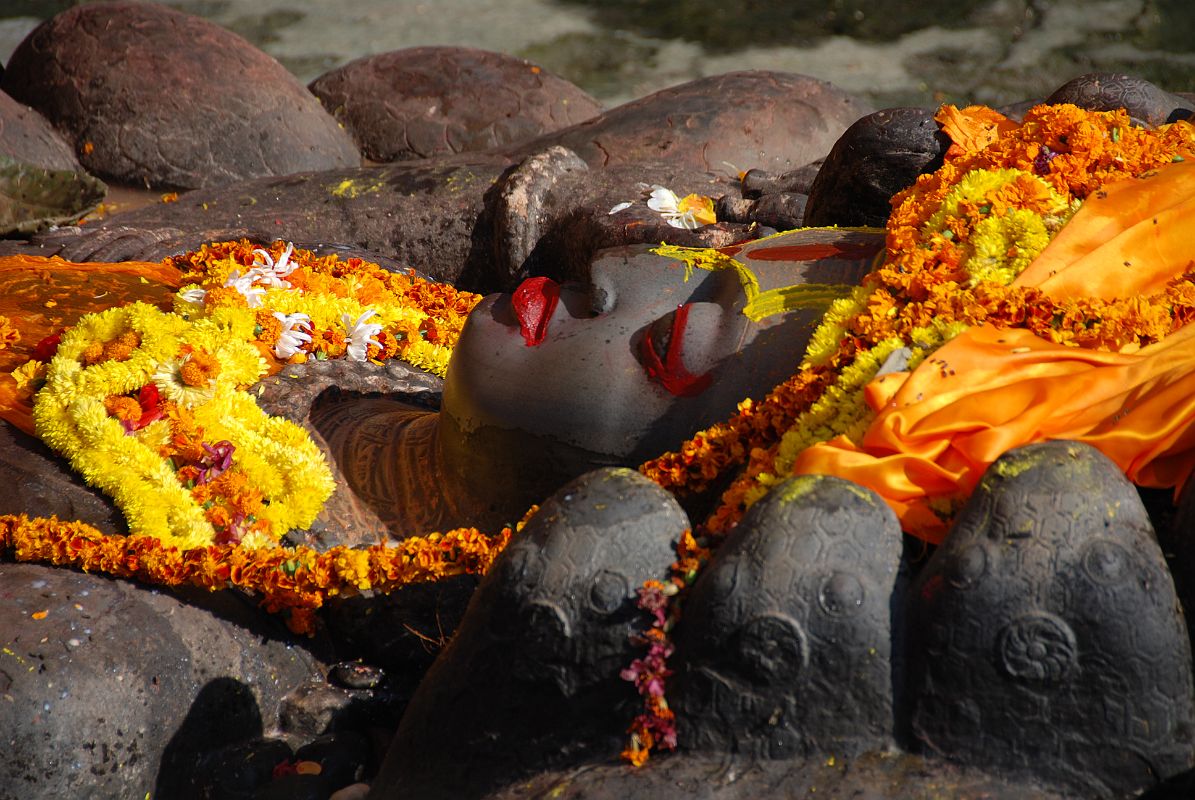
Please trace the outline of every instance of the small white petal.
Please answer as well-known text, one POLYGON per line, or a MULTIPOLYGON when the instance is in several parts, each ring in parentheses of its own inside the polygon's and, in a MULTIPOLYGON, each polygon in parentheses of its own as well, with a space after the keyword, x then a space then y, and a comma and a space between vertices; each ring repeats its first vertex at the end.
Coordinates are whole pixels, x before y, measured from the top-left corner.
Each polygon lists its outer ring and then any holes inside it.
POLYGON ((355 322, 348 313, 341 314, 341 321, 346 329, 348 342, 346 348, 348 359, 363 362, 367 360, 367 350, 370 345, 377 347, 382 346, 374 337, 382 331, 383 325, 365 322, 377 312, 372 309, 368 309, 355 322))
POLYGON ((634 203, 630 202, 621 202, 611 208, 608 214, 611 215, 615 214, 628 208, 634 203))
POLYGON ((911 349, 907 347, 900 347, 892 351, 882 364, 877 372, 875 377, 880 377, 889 374, 908 370, 909 361, 913 354, 911 349))
POLYGON ((680 199, 675 193, 664 187, 656 185, 653 189, 647 203, 648 207, 653 210, 662 213, 677 213, 679 205, 680 199))
POLYGON ((182 291, 179 296, 185 302, 196 305, 203 305, 207 291, 201 288, 195 288, 182 291))

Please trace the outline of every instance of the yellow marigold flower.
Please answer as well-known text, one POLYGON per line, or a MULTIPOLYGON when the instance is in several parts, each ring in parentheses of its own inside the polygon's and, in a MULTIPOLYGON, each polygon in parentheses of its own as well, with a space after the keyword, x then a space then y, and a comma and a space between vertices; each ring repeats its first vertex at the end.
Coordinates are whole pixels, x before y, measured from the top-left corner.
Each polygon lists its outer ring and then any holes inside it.
POLYGON ((44 382, 47 366, 45 362, 30 360, 15 369, 11 374, 20 392, 30 392, 44 382))

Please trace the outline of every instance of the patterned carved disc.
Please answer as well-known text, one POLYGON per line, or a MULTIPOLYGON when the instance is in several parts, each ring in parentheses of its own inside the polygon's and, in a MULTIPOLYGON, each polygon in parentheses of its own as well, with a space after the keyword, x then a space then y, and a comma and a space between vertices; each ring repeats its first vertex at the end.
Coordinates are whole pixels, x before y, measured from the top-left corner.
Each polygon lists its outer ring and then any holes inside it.
POLYGON ((998 655, 1002 669, 1011 677, 1022 682, 1050 685, 1056 685, 1066 680, 1077 665, 1077 648, 1075 634, 1068 624, 1057 616, 1044 612, 1032 612, 1012 621, 1000 632, 998 643, 998 655))

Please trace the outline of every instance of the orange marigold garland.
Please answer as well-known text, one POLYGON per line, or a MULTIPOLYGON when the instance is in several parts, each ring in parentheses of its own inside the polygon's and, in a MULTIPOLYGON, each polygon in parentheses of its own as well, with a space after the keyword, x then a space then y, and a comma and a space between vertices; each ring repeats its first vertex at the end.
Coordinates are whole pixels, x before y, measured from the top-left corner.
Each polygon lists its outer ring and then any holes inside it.
POLYGON ((947 321, 967 326, 991 323, 1001 327, 1023 327, 1050 341, 1084 347, 1116 350, 1157 342, 1195 317, 1195 274, 1178 275, 1162 292, 1149 297, 1110 302, 1092 298, 1058 301, 1033 287, 992 280, 977 280, 962 267, 970 252, 964 236, 976 234, 977 221, 1016 207, 1036 213, 1051 211, 1050 191, 1074 204, 1109 182, 1142 175, 1195 153, 1195 127, 1181 122, 1154 131, 1133 126, 1125 111, 1091 112, 1067 105, 1034 107, 1019 126, 988 109, 944 107, 937 117, 954 142, 940 170, 919 177, 912 186, 896 195, 887 228, 887 258, 880 268, 868 275, 857 295, 841 304, 844 311, 836 327, 830 325, 833 309, 816 335, 801 370, 760 402, 743 401, 734 417, 697 434, 678 449, 642 464, 639 470, 670 490, 685 493, 703 491, 746 460, 744 473, 725 491, 722 503, 706 524, 713 535, 732 528, 759 490, 758 476, 775 474, 778 442, 856 357, 894 336, 907 340, 913 330, 947 321), (993 188, 975 201, 964 197, 951 207, 952 216, 935 220, 950 195, 972 174, 1008 170, 1003 180, 988 179, 993 188))
MULTIPOLYGON (((746 467, 723 493, 721 503, 702 528, 709 545, 714 547, 787 466, 782 440, 814 408, 840 386, 842 376, 873 351, 911 342, 936 326, 939 338, 982 323, 1029 330, 1046 340, 1079 347, 1126 351, 1159 341, 1195 319, 1195 270, 1176 276, 1157 294, 1112 302, 1092 298, 1058 301, 1036 288, 1011 283, 1060 228, 1080 202, 1109 182, 1142 175, 1195 154, 1195 127, 1183 122, 1154 131, 1133 127, 1124 111, 1090 112, 1071 106, 1039 106, 1029 111, 1020 126, 987 109, 944 107, 937 117, 954 143, 941 168, 895 196, 887 230, 887 257, 851 298, 835 303, 815 335, 799 371, 759 402, 743 401, 733 417, 695 435, 677 450, 642 464, 642 473, 678 494, 702 492, 746 461, 746 467)), ((636 680, 648 675, 645 713, 636 718, 624 757, 636 766, 645 762, 653 746, 666 746, 671 718, 653 697, 664 693, 666 638, 650 644, 656 659, 639 660, 636 680)), ((655 619, 675 620, 674 602, 649 583, 642 595, 655 619)))
POLYGON ((0 518, 0 551, 16 561, 49 563, 165 586, 195 586, 214 591, 232 586, 260 596, 262 607, 271 612, 286 612, 288 626, 297 633, 310 634, 314 629, 314 614, 329 597, 351 595, 368 590, 387 592, 408 584, 432 581, 459 574, 484 574, 518 528, 507 527, 492 538, 470 527, 409 539, 392 546, 379 544, 361 550, 340 546, 321 553, 306 547, 245 548, 231 543, 180 550, 152 536, 107 535, 84 523, 3 514, 0 518))

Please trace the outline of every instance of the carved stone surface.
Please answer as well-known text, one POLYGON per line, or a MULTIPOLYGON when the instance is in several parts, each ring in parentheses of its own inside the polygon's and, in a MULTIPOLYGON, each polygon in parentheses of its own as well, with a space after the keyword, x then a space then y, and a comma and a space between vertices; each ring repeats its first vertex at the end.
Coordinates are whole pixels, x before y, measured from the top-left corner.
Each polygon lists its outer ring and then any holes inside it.
POLYGON ((412 700, 373 786, 371 798, 472 798, 532 770, 605 758, 620 748, 620 736, 638 701, 634 689, 617 674, 641 651, 629 638, 646 625, 647 615, 636 607, 636 591, 645 579, 662 577, 675 557, 673 547, 689 521, 670 495, 635 472, 619 469, 590 472, 554 494, 500 556, 475 593, 458 632, 433 665, 412 700))
MULTIPOLYGON (((809 759, 765 760, 744 756, 735 757, 722 753, 699 753, 653 757, 643 768, 631 769, 624 763, 597 763, 584 770, 569 768, 550 770, 487 795, 485 800, 525 800, 529 798, 550 798, 554 800, 625 800, 643 798, 721 800, 792 800, 810 798, 830 798, 837 800, 1090 800, 1082 795, 1064 793, 1031 781, 1015 781, 987 774, 974 767, 905 753, 872 751, 856 758, 842 757, 809 759)), ((1172 800, 1190 795, 1169 795, 1156 800, 1172 800)))
POLYGON ((930 752, 1004 773, 1036 775, 1091 797, 1121 797, 1191 766, 1195 754, 1190 643, 1163 557, 1137 493, 1111 461, 1090 446, 1060 441, 1027 446, 1005 453, 985 474, 951 533, 920 574, 911 596, 909 670, 914 734, 930 752))
POLYGON ((464 47, 425 46, 402 49, 356 59, 315 79, 309 87, 334 117, 345 125, 363 154, 374 161, 387 162, 490 149, 516 143, 587 120, 603 111, 600 104, 578 87, 524 60, 509 55, 464 47))
POLYGON ((299 81, 281 65, 237 35, 205 20, 160 5, 131 2, 105 2, 72 7, 36 28, 13 53, 0 80, 0 87, 15 99, 36 108, 70 140, 86 169, 102 177, 133 184, 183 188, 222 185, 241 179, 360 164, 360 156, 350 138, 299 81))
POLYGON ((724 73, 679 84, 619 106, 595 118, 506 150, 524 156, 556 143, 574 151, 592 167, 657 161, 724 174, 727 162, 743 169, 757 168, 776 173, 791 171, 824 156, 845 128, 873 109, 826 81, 799 74, 760 70, 724 73))
POLYGON ((1065 83, 1046 99, 1046 103, 1069 103, 1092 110, 1104 111, 1124 108, 1132 118, 1142 124, 1152 127, 1190 117, 1195 111, 1195 103, 1178 95, 1168 92, 1141 78, 1119 73, 1087 73, 1065 83))
POLYGON ((933 118, 933 111, 921 108, 892 108, 871 113, 852 124, 834 145, 811 187, 803 224, 813 226, 884 226, 891 210, 890 199, 897 192, 911 184, 919 174, 932 171, 941 165, 950 142, 933 118))
POLYGON ((505 174, 498 185, 494 203, 494 247, 495 267, 505 285, 514 285, 527 275, 526 265, 532 253, 556 215, 552 202, 559 196, 552 190, 573 173, 589 173, 588 165, 572 151, 560 146, 553 146, 540 153, 534 154, 505 174))
MULTIPOLYGON (((741 313, 747 298, 733 270, 695 270, 688 278, 683 264, 637 247, 602 251, 577 283, 564 283, 540 345, 527 347, 510 296, 488 296, 476 307, 465 325, 445 382, 444 415, 457 430, 443 439, 462 453, 445 452, 447 458, 463 464, 470 454, 487 453, 484 464, 473 462, 475 493, 512 498, 514 491, 495 492, 490 487, 511 485, 514 478, 523 479, 523 491, 537 471, 550 480, 612 463, 634 464, 677 446, 689 435, 727 416, 744 396, 759 398, 792 373, 791 353, 802 352, 822 308, 811 307, 753 322, 741 313), (688 395, 673 393, 648 375, 646 347, 663 361, 675 336, 684 369, 694 376, 709 375, 709 385, 688 395), (679 305, 688 309, 684 325, 676 325, 679 305)), ((800 284, 856 285, 883 244, 881 235, 843 231, 796 231, 781 237, 724 248, 757 276, 761 290, 800 284)))
POLYGON ((323 549, 337 545, 367 544, 443 529, 445 502, 419 503, 424 495, 440 496, 442 489, 436 481, 438 459, 428 450, 436 448, 433 411, 439 404, 442 379, 394 358, 382 366, 335 359, 287 366, 279 374, 262 379, 253 391, 264 411, 301 424, 326 455, 337 487, 309 529, 290 533, 290 540, 323 549))
POLYGON ((751 508, 692 588, 677 635, 679 659, 674 694, 686 748, 783 759, 821 754, 851 756, 892 745, 894 725, 892 600, 900 561, 901 538, 896 516, 877 494, 844 480, 827 476, 802 476, 786 480, 751 508))

